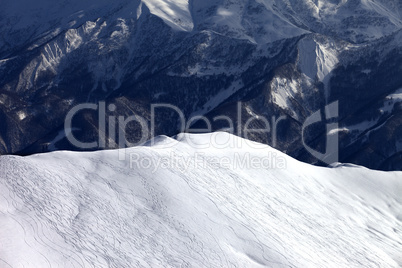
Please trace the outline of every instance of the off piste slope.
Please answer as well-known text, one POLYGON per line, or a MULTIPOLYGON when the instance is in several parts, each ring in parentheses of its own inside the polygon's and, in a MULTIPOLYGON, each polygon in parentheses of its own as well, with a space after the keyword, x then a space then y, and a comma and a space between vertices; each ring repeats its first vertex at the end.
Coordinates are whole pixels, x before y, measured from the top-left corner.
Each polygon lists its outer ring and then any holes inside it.
POLYGON ((402 174, 398 172, 379 172, 356 166, 339 164, 331 168, 315 167, 295 160, 266 145, 255 143, 224 133, 196 135, 182 134, 174 138, 158 137, 142 146, 123 150, 75 153, 63 151, 26 157, 4 156, 0 158, 0 267, 278 267, 399 267, 402 263, 402 174))

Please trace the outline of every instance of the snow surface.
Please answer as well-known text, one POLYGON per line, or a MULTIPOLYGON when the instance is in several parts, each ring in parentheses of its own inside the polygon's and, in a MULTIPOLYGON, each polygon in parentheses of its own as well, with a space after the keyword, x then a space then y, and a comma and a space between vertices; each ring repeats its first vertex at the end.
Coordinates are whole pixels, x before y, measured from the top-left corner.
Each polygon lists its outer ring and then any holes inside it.
POLYGON ((402 265, 402 173, 374 171, 352 165, 337 164, 332 168, 321 168, 299 162, 265 145, 255 143, 224 133, 197 135, 182 134, 173 139, 166 137, 158 137, 142 146, 129 149, 86 153, 56 152, 26 157, 0 156, 0 267, 264 267, 396 267, 402 265), (118 154, 125 154, 127 161, 119 161, 118 154))

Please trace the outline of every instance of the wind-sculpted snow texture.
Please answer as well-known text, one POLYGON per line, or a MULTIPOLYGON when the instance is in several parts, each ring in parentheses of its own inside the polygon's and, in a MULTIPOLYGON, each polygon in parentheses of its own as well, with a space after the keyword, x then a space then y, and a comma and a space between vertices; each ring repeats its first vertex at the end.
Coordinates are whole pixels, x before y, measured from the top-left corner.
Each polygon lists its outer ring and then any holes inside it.
MULTIPOLYGON (((237 0, 179 0, 55 1, 45 0, 35 1, 4 1, 0 14, 0 154, 28 154, 59 149, 80 150, 63 139, 63 122, 68 111, 77 104, 104 101, 117 106, 116 115, 127 117, 136 114, 150 122, 150 104, 155 103, 168 103, 179 107, 186 117, 197 115, 213 116, 225 114, 241 125, 233 110, 241 100, 245 121, 253 117, 287 116, 286 124, 279 126, 278 141, 275 145, 270 136, 254 135, 251 139, 268 144, 300 160, 312 163, 320 163, 304 150, 301 138, 302 126, 306 118, 329 103, 339 101, 340 160, 384 170, 402 170, 401 98, 389 98, 402 88, 402 18, 402 5, 400 0, 262 0, 255 1, 237 0)), ((84 111, 77 115, 73 128, 76 136, 82 141, 95 141, 101 132, 96 112, 84 111)), ((174 135, 182 131, 172 121, 176 120, 171 114, 165 113, 156 118, 155 134, 174 135)), ((325 147, 325 133, 320 126, 312 126, 305 136, 306 143, 318 150, 325 147)), ((127 134, 129 140, 138 141, 141 130, 134 125, 127 134)), ((109 134, 107 148, 117 148, 118 141, 109 134)), ((222 129, 222 125, 213 125, 214 130, 222 129)))
POLYGON ((126 161, 119 161, 117 150, 87 153, 57 152, 26 157, 0 156, 0 267, 246 267, 397 267, 402 265, 402 174, 398 172, 379 172, 357 166, 339 164, 330 168, 315 167, 295 160, 268 146, 251 142, 225 133, 196 135, 180 135, 175 138, 159 137, 143 146, 119 151, 127 156, 126 161), (248 156, 253 159, 261 159, 272 153, 277 160, 284 160, 285 165, 272 166, 237 168, 235 158, 248 156), (150 161, 142 167, 136 166, 135 159, 146 159, 150 161), (231 145, 223 149, 215 149, 212 145, 227 142, 231 145), (186 165, 178 160, 180 155, 186 159, 186 165))

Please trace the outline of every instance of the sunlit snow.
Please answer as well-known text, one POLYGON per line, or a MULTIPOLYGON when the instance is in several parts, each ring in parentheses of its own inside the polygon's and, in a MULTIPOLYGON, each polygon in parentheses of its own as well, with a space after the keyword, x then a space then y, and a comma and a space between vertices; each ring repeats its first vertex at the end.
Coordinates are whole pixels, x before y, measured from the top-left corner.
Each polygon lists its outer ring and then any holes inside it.
POLYGON ((265 145, 250 142, 225 133, 196 135, 180 135, 174 139, 159 137, 143 146, 117 151, 104 151, 88 153, 56 152, 26 157, 0 156, 0 267, 270 267, 397 267, 402 264, 402 173, 373 171, 357 166, 337 164, 332 168, 316 167, 299 162, 265 145), (126 161, 119 161, 118 153, 127 155, 126 161))

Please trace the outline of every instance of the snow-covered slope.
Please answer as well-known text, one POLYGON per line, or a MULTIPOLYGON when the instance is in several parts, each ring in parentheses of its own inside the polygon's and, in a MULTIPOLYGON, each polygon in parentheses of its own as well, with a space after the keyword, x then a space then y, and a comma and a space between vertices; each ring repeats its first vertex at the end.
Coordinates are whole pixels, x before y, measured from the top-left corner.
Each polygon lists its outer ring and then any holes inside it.
POLYGON ((224 133, 200 135, 180 135, 175 138, 159 137, 143 146, 120 151, 104 151, 89 153, 58 152, 26 157, 4 156, 0 157, 0 267, 264 267, 397 267, 402 264, 402 172, 379 172, 356 166, 340 165, 333 168, 320 168, 299 162, 265 145, 255 143, 224 133), (126 161, 119 161, 119 154, 126 155, 126 161))

